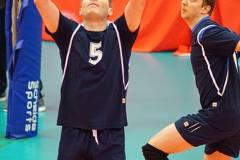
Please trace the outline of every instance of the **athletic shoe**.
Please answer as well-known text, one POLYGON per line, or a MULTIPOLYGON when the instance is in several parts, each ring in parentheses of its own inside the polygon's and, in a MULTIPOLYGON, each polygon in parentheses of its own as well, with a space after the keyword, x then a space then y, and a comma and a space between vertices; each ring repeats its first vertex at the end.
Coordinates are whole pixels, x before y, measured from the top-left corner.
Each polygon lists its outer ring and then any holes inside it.
POLYGON ((4 93, 0 94, 0 102, 5 102, 7 98, 6 97, 5 91, 4 93))
MULTIPOLYGON (((46 107, 44 103, 43 97, 41 98, 40 98, 39 102, 39 106, 38 111, 41 112, 45 111, 46 109, 46 107)), ((7 105, 5 105, 3 109, 4 112, 7 112, 8 110, 7 105)))
POLYGON ((7 105, 5 105, 3 109, 4 112, 7 112, 7 105))
POLYGON ((45 111, 46 109, 46 107, 42 96, 39 101, 39 106, 38 111, 41 112, 45 111))

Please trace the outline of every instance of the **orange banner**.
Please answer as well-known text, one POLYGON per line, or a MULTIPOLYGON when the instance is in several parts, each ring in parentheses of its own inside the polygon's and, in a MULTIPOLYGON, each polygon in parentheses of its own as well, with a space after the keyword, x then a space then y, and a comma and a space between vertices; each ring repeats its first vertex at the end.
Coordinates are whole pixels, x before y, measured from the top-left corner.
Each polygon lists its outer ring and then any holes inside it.
MULTIPOLYGON (((146 52, 172 51, 181 48, 185 48, 183 52, 189 51, 187 47, 181 47, 184 46, 189 46, 191 41, 191 32, 186 23, 181 17, 180 13, 181 5, 181 0, 147 0, 146 7, 143 15, 139 34, 135 43, 133 47, 133 51, 146 52)), ((217 0, 215 8, 213 14, 211 18, 220 24, 233 30, 238 33, 240 33, 240 14, 240 9, 239 0, 233 0, 229 1, 217 0)), ((82 17, 79 15, 80 1, 71 0, 65 1, 56 0, 52 0, 58 7, 62 13, 71 19, 73 19, 79 22, 82 22, 82 17)), ((129 0, 113 0, 113 16, 109 17, 109 21, 113 21, 122 14, 126 5, 129 0)), ((46 34, 43 26, 43 40, 47 40, 52 41, 51 37, 46 34)))

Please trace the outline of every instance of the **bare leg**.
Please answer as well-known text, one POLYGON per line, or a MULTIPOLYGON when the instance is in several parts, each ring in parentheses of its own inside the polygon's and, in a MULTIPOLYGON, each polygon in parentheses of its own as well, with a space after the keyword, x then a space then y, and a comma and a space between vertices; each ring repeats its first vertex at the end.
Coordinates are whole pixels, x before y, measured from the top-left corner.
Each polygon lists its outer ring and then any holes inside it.
POLYGON ((195 147, 191 145, 184 140, 177 130, 175 126, 175 124, 171 124, 165 128, 158 133, 154 136, 152 137, 148 143, 158 149, 165 152, 166 153, 171 154, 187 150, 195 147))
POLYGON ((214 153, 210 155, 204 154, 204 160, 230 160, 231 158, 231 157, 217 151, 215 152, 214 153))

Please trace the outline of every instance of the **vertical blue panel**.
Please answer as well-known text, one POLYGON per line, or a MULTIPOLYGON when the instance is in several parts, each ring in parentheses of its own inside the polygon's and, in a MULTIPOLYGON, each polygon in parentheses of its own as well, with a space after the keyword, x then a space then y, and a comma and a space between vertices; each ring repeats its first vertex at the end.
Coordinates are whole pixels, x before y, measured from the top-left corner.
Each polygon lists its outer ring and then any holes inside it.
POLYGON ((6 17, 8 22, 6 22, 6 34, 9 34, 7 41, 8 46, 7 50, 9 81, 8 108, 7 128, 6 133, 6 138, 12 139, 16 139, 29 137, 36 136, 38 131, 37 125, 38 123, 38 110, 40 90, 40 74, 41 54, 41 50, 42 32, 41 34, 42 21, 40 16, 32 0, 23 0, 19 11, 17 23, 17 37, 16 44, 13 50, 11 51, 12 40, 10 35, 12 35, 11 30, 12 21, 10 17, 11 17, 12 0, 7 1, 6 17))

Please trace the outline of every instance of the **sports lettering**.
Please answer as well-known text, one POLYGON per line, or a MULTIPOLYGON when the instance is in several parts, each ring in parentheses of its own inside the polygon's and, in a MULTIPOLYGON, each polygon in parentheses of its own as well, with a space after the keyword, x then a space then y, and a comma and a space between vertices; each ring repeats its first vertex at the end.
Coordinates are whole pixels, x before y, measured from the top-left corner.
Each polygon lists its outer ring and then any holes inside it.
POLYGON ((36 131, 37 127, 37 117, 38 111, 37 109, 39 90, 38 91, 39 86, 39 81, 29 81, 28 84, 28 91, 26 91, 27 101, 28 99, 26 107, 27 109, 26 113, 28 116, 28 118, 26 118, 25 131, 27 132, 32 131, 36 131))

